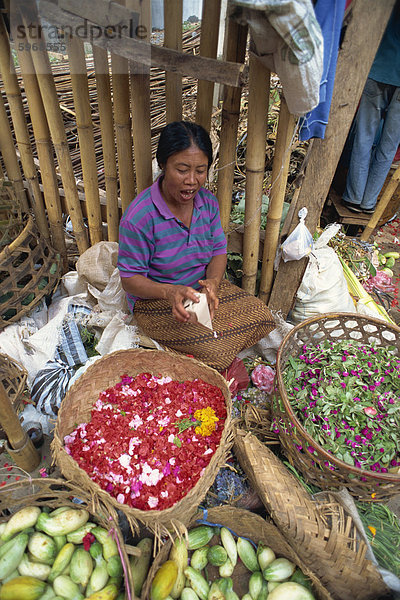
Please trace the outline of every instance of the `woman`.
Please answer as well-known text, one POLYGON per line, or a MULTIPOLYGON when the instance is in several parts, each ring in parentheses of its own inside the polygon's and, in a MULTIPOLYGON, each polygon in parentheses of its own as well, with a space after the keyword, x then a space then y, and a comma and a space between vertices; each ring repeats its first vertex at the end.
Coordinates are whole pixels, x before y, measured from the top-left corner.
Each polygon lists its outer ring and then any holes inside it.
POLYGON ((120 227, 118 266, 123 288, 127 293, 128 302, 140 328, 150 337, 166 347, 190 355, 221 371, 229 366, 238 352, 254 344, 275 328, 274 319, 264 303, 223 279, 226 266, 226 240, 221 224, 217 199, 204 186, 212 159, 212 146, 207 130, 194 123, 183 121, 169 123, 161 132, 156 155, 162 174, 153 185, 139 194, 128 207, 121 220, 120 227), (185 301, 199 302, 198 292, 205 292, 213 325, 212 330, 198 323, 191 313, 184 308, 185 301))

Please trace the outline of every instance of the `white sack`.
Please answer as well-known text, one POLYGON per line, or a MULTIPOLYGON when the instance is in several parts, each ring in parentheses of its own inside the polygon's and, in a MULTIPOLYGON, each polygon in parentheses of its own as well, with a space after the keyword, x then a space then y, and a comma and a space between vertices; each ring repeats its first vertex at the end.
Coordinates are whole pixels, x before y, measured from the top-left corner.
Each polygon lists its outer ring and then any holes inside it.
POLYGON ((340 261, 333 248, 326 245, 331 238, 340 229, 340 225, 333 224, 327 227, 315 244, 314 249, 309 257, 309 263, 304 274, 303 279, 297 293, 295 305, 290 315, 290 320, 296 324, 312 317, 331 312, 340 312, 353 313, 357 312, 355 305, 348 290, 347 284, 340 261))
POLYGON ((137 327, 126 324, 126 316, 120 311, 119 311, 105 328, 99 341, 96 346, 96 350, 103 356, 117 350, 123 349, 138 348, 139 338, 137 327))
POLYGON ((84 252, 77 261, 76 267, 80 280, 87 283, 88 292, 97 300, 100 310, 104 311, 111 310, 114 312, 121 311, 128 314, 129 312, 125 291, 122 288, 119 273, 117 266, 118 254, 118 242, 99 242, 84 252))

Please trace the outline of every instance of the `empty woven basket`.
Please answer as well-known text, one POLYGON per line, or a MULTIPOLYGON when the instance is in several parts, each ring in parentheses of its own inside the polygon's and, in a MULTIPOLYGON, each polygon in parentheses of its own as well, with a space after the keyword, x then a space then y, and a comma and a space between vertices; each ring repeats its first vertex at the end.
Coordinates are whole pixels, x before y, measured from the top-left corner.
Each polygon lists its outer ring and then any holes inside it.
POLYGON ((321 582, 336 600, 376 600, 390 596, 389 591, 372 562, 366 558, 367 547, 359 535, 351 517, 345 514, 339 503, 331 502, 317 504, 278 458, 252 434, 239 430, 235 438, 234 451, 242 467, 276 525, 292 548, 296 551, 310 570, 318 576, 321 582))
POLYGON ((0 329, 16 321, 29 312, 45 296, 54 290, 60 279, 62 267, 60 257, 39 232, 32 217, 30 215, 23 229, 16 238, 2 249, 0 253, 0 329))

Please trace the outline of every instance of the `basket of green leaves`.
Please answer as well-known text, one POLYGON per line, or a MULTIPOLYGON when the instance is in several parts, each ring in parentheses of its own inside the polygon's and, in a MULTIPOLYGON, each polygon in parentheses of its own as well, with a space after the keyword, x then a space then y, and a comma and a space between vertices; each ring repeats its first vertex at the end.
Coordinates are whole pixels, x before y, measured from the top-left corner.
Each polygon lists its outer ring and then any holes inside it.
POLYGON ((355 314, 331 313, 309 319, 293 328, 283 341, 277 355, 276 386, 274 395, 272 429, 278 434, 281 445, 290 462, 302 473, 306 480, 323 489, 345 487, 356 497, 367 499, 383 499, 398 493, 400 478, 400 344, 399 327, 380 320, 355 314))

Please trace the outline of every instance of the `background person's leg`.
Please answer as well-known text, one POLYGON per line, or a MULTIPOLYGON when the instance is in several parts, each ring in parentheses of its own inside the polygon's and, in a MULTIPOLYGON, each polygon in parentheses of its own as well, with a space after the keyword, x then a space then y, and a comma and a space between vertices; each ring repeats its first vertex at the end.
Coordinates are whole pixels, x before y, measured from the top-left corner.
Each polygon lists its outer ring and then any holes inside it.
POLYGON ((400 88, 392 86, 387 86, 388 104, 381 136, 374 153, 373 154, 367 181, 361 205, 361 208, 366 210, 375 208, 378 196, 384 184, 400 142, 400 88))
POLYGON ((348 173, 346 181, 346 187, 342 197, 345 201, 354 205, 360 207, 363 197, 368 178, 372 151, 377 132, 380 126, 382 112, 384 108, 384 100, 380 84, 371 79, 368 79, 362 95, 359 108, 356 116, 354 138, 348 173))

